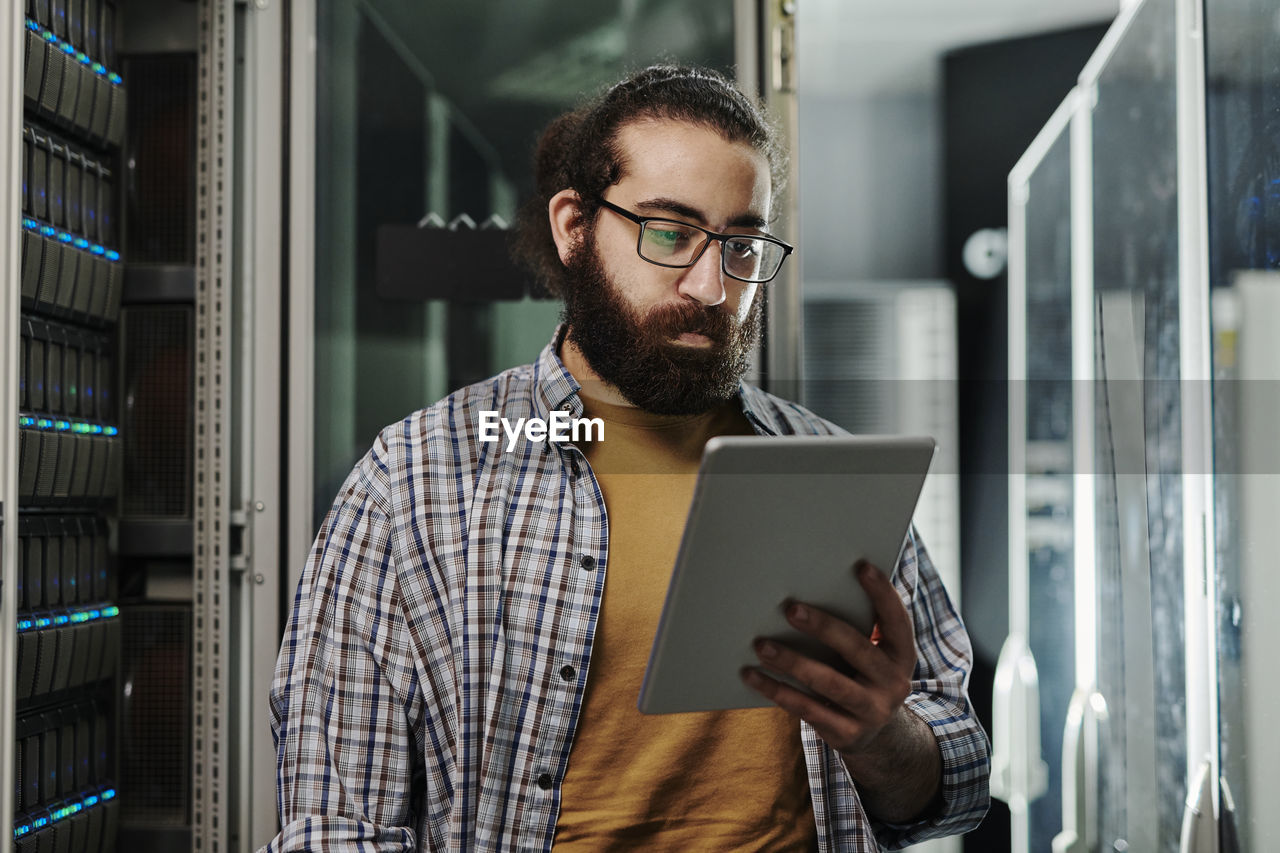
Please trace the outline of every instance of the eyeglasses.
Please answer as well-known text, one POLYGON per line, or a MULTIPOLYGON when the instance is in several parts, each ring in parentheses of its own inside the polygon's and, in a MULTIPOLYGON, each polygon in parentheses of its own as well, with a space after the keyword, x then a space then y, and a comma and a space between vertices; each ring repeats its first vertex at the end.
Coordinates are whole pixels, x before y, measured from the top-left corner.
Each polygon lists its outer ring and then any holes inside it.
POLYGON ((640 216, 599 197, 600 205, 641 226, 636 249, 641 258, 656 265, 673 268, 687 268, 697 263, 713 239, 722 243, 721 264, 723 272, 730 277, 744 282, 765 283, 776 277, 786 257, 794 250, 792 246, 773 237, 758 235, 717 233, 693 224, 662 218, 640 216))

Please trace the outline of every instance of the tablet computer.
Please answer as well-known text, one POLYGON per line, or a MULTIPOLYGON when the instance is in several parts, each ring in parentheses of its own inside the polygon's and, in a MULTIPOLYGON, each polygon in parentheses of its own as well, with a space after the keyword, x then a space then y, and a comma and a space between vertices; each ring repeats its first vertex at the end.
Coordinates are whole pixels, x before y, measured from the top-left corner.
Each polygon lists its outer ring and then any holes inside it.
POLYGON ((773 637, 829 661, 834 653, 791 628, 782 613, 786 602, 803 601, 839 616, 870 635, 874 611, 852 568, 862 558, 889 574, 895 569, 935 447, 932 438, 893 436, 724 436, 711 439, 705 449, 687 521, 638 701, 641 713, 663 713, 770 706, 770 702, 741 683, 741 667, 762 665, 752 649, 755 638, 773 637))

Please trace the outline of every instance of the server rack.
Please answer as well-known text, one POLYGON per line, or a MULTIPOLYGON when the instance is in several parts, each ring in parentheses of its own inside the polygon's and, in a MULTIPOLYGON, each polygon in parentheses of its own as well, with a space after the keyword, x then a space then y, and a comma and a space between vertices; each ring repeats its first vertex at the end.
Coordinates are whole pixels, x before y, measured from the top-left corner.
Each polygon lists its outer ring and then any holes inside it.
POLYGON ((0 306, 0 413, 0 744, 0 824, 13 823, 12 850, 253 850, 274 834, 273 761, 264 700, 279 638, 280 585, 275 555, 282 501, 277 455, 280 445, 281 185, 272 181, 282 164, 283 6, 218 0, 32 0, 0 17, 0 58, 13 72, 0 89, 4 206, 1 212, 5 288, 0 306))
POLYGON ((123 453, 116 390, 116 340, 124 266, 116 212, 120 154, 127 100, 116 48, 117 15, 113 0, 29 0, 22 11, 22 120, 19 149, 21 227, 19 273, 7 286, 18 291, 16 512, 7 514, 18 530, 9 587, 16 627, 13 658, 13 726, 7 740, 12 763, 11 805, 14 850, 113 850, 119 813, 117 727, 119 710, 117 680, 122 625, 114 558, 108 545, 123 453))

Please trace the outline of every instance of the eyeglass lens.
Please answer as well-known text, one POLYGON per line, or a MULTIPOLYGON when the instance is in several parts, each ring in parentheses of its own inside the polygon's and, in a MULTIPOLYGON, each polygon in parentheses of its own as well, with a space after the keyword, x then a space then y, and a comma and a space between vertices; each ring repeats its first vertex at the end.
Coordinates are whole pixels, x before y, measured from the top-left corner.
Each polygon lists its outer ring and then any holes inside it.
MULTIPOLYGON (((644 259, 660 264, 682 266, 691 264, 709 238, 704 232, 679 222, 660 220, 648 220, 643 227, 640 243, 640 254, 644 259)), ((774 277, 785 255, 785 250, 776 243, 747 235, 725 238, 722 253, 723 268, 732 276, 749 281, 765 281, 774 277)))

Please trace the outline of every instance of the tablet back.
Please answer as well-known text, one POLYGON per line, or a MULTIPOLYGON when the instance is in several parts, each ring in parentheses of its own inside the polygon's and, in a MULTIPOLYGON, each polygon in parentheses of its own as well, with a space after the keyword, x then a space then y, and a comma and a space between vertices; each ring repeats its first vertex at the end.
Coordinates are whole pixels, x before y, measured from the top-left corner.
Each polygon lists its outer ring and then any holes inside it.
POLYGON ((641 712, 658 713, 769 706, 770 702, 745 686, 738 675, 743 666, 760 666, 752 645, 757 637, 775 637, 818 657, 830 658, 829 651, 790 628, 782 613, 785 602, 804 601, 837 615, 869 634, 875 618, 852 568, 863 557, 888 574, 895 569, 935 446, 932 438, 892 436, 714 437, 706 446, 692 503, 638 703, 641 712))

